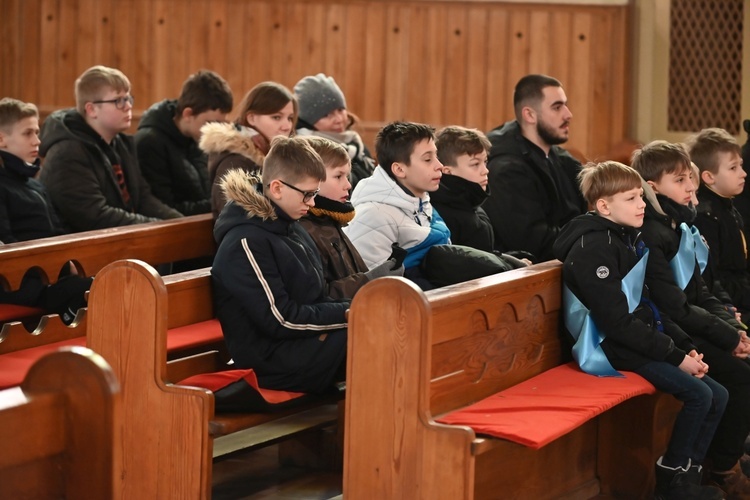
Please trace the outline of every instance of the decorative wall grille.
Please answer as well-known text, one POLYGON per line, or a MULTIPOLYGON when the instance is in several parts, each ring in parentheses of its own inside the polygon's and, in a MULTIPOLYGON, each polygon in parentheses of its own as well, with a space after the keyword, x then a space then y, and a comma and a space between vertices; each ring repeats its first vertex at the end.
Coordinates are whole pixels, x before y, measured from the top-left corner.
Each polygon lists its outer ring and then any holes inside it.
POLYGON ((696 132, 707 127, 722 127, 734 135, 739 135, 741 120, 743 0, 671 0, 668 122, 668 130, 678 132, 696 132))

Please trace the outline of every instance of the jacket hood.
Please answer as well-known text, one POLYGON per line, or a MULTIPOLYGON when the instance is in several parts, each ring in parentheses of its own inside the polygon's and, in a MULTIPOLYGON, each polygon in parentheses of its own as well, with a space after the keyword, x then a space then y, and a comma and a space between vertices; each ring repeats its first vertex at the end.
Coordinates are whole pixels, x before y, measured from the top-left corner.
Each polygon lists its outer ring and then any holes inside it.
POLYGON ((352 194, 351 201, 354 206, 365 203, 381 203, 399 208, 405 212, 412 214, 417 214, 420 210, 425 212, 428 216, 432 216, 432 208, 429 202, 429 193, 422 199, 418 198, 408 193, 388 175, 381 166, 377 166, 371 176, 360 181, 352 194))
POLYGON ((153 105, 146 110, 138 126, 138 130, 153 128, 162 132, 174 140, 181 142, 191 140, 191 139, 183 135, 175 123, 174 119, 177 106, 177 100, 164 100, 153 105))
POLYGON ((262 181, 260 177, 239 169, 232 169, 222 179, 220 185, 227 199, 227 203, 219 215, 214 228, 214 235, 217 242, 221 242, 228 231, 237 225, 269 220, 274 221, 279 218, 273 204, 262 194, 262 181))
POLYGON ((57 143, 66 140, 83 140, 93 145, 96 145, 95 138, 90 135, 97 133, 87 124, 85 120, 76 109, 70 108, 56 111, 49 115, 44 121, 40 134, 40 156, 45 157, 51 147, 57 143))
POLYGON ((199 145, 202 150, 208 154, 216 154, 226 152, 238 154, 248 158, 256 164, 262 166, 265 156, 254 142, 252 137, 260 135, 257 131, 248 127, 244 127, 230 123, 224 123, 212 122, 205 125, 200 129, 202 134, 199 145))
POLYGON ((430 194, 433 205, 451 207, 456 209, 473 210, 480 206, 489 196, 489 185, 486 191, 479 184, 454 175, 448 175, 444 174, 440 182, 440 186, 438 190, 430 194))
POLYGON ((608 232, 611 237, 622 238, 627 234, 631 234, 634 243, 640 234, 640 230, 636 228, 627 228, 610 220, 600 216, 593 212, 589 212, 573 219, 562 228, 553 246, 553 251, 555 258, 564 262, 574 245, 585 245, 585 236, 592 233, 603 232, 608 232))
POLYGON ((518 156, 527 152, 518 122, 516 120, 512 120, 490 131, 487 136, 492 145, 488 155, 488 160, 500 156, 510 155, 511 156, 518 156))

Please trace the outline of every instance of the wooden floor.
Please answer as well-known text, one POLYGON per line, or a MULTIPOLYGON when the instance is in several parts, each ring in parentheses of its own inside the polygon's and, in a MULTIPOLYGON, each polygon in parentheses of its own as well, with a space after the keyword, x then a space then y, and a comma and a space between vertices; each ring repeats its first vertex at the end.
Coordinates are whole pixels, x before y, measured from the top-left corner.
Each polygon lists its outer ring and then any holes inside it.
POLYGON ((268 447, 243 453, 215 462, 213 470, 213 483, 212 492, 214 500, 263 499, 295 499, 326 500, 338 497, 342 491, 342 477, 341 473, 290 466, 280 466, 278 458, 278 444, 268 447))

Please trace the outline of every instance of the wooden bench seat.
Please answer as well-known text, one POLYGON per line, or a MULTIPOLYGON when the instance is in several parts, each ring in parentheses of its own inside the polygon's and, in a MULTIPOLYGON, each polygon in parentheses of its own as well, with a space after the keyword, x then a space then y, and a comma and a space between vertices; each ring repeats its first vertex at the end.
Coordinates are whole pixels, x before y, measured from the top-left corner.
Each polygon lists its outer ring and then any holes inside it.
POLYGON ((113 452, 115 443, 119 442, 117 421, 120 401, 119 386, 112 372, 102 358, 87 349, 81 347, 52 353, 36 361, 20 387, 0 391, 0 440, 3 444, 3 450, 0 454, 0 497, 9 499, 76 498, 122 499, 114 487, 115 456, 113 452))
MULTIPOLYGON (((213 219, 211 213, 170 220, 89 231, 47 238, 0 245, 0 286, 10 290, 17 290, 24 275, 30 270, 41 273, 48 282, 54 283, 60 271, 67 262, 72 261, 82 276, 93 276, 108 263, 127 258, 140 259, 154 266, 190 259, 211 257, 215 251, 213 235, 213 219)), ((42 310, 16 309, 12 306, 0 305, 0 337, 5 337, 13 332, 29 331, 21 320, 35 317, 42 322, 30 329, 37 333, 53 331, 59 333, 71 328, 86 328, 82 314, 69 328, 54 314, 45 316, 42 310)))
POLYGON ((274 414, 239 414, 216 415, 214 396, 209 390, 175 383, 192 375, 228 369, 226 354, 210 350, 167 362, 166 348, 168 326, 172 324, 188 324, 205 318, 207 311, 213 316, 212 301, 200 296, 201 282, 210 281, 207 276, 197 276, 174 283, 174 276, 161 277, 149 265, 136 261, 121 261, 108 266, 97 275, 90 296, 88 346, 108 360, 121 382, 123 395, 122 426, 123 440, 117 451, 123 472, 117 485, 126 498, 210 498, 212 459, 246 447, 272 443, 296 434, 330 425, 336 422, 338 397, 317 400, 309 405, 274 414))
POLYGON ((559 327, 561 300, 561 265, 554 261, 424 293, 402 278, 386 278, 369 283, 358 292, 350 309, 344 462, 344 498, 401 499, 444 499, 507 498, 521 499, 590 498, 603 494, 619 498, 645 498, 653 492, 653 463, 664 450, 678 406, 674 398, 659 393, 630 398, 589 420, 580 419, 563 435, 536 449, 512 441, 480 435, 468 426, 440 424, 437 419, 455 410, 466 407, 569 362, 569 348, 562 342, 559 327))
MULTIPOLYGON (((167 353, 169 359, 187 356, 196 352, 202 352, 208 349, 219 349, 223 351, 224 340, 219 321, 213 318, 213 310, 209 268, 170 275, 169 282, 166 286, 168 294, 175 297, 174 304, 185 303, 193 315, 187 318, 182 314, 177 313, 170 315, 167 337, 167 353), (196 319, 195 323, 189 322, 196 319)), ((41 333, 15 332, 0 338, 0 389, 20 384, 29 368, 42 356, 63 346, 86 346, 85 329, 64 328, 60 329, 45 330, 41 333)))

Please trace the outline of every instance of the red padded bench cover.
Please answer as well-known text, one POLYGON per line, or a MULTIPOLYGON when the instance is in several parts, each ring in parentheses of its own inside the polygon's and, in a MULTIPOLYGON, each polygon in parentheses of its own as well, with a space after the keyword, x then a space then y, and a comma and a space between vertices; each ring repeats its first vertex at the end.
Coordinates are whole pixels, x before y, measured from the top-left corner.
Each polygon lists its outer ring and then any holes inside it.
POLYGON ((215 319, 205 321, 180 327, 169 329, 167 337, 167 351, 172 352, 191 348, 223 341, 223 333, 219 321, 215 319))
POLYGON ((0 323, 15 321, 29 317, 41 316, 45 314, 44 310, 40 308, 8 304, 0 304, 0 323))
MULTIPOLYGON (((16 386, 21 384, 28 371, 37 359, 61 346, 86 346, 85 336, 71 339, 0 355, 0 389, 16 386)), ((222 330, 218 320, 213 319, 207 321, 168 330, 167 347, 168 352, 177 351, 214 343, 223 340, 222 330)))
POLYGON ((86 343, 85 337, 78 337, 71 339, 17 351, 0 355, 0 389, 16 386, 21 384, 31 366, 40 358, 48 353, 56 351, 59 347, 68 346, 81 346, 85 347, 86 343))
POLYGON ((622 371, 624 378, 592 376, 581 371, 574 362, 554 368, 469 406, 442 416, 435 420, 445 424, 470 426, 477 434, 483 434, 512 441, 537 450, 621 402, 639 395, 656 393, 654 386, 635 373, 622 371))

